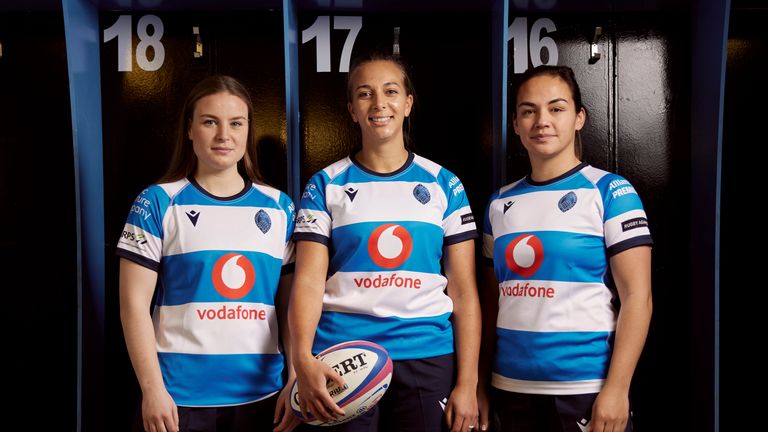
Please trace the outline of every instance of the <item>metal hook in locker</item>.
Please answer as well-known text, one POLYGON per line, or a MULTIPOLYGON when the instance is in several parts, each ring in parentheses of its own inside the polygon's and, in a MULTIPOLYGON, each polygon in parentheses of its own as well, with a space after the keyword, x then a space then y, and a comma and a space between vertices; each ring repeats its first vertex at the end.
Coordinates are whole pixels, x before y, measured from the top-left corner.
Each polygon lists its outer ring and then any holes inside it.
POLYGON ((599 51, 599 47, 597 43, 596 43, 598 38, 602 33, 602 26, 597 26, 594 30, 592 38, 590 42, 590 52, 589 63, 592 64, 596 63, 601 57, 601 53, 599 51))
POLYGON ((193 26, 193 34, 195 35, 196 41, 195 45, 194 58, 201 58, 203 55, 203 47, 202 40, 200 34, 199 27, 197 26, 193 26))
POLYGON ((399 41, 400 31, 400 27, 394 27, 393 36, 393 57, 397 58, 398 57, 400 56, 400 46, 399 41))

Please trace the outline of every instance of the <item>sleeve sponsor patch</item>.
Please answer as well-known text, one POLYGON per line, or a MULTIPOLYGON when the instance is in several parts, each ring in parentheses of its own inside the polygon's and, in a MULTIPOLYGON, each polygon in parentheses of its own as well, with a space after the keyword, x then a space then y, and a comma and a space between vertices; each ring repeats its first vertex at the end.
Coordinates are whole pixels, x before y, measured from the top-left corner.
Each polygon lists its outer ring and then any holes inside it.
POLYGON ((468 213, 468 214, 463 215, 459 218, 461 218, 461 223, 462 225, 472 223, 474 222, 474 216, 472 213, 468 213))
POLYGON ((640 228, 648 227, 648 222, 646 218, 642 217, 634 218, 622 222, 622 231, 626 232, 633 229, 640 228))

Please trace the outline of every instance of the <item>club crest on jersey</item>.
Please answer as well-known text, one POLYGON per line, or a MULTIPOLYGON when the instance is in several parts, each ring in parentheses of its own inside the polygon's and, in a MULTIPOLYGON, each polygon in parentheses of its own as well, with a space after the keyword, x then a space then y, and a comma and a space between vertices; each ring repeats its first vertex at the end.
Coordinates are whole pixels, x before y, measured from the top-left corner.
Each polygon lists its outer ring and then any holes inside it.
POLYGON ((394 224, 383 224, 376 228, 371 234, 368 241, 368 249, 369 255, 375 264, 383 268, 391 269, 401 266, 409 257, 411 253, 413 245, 412 239, 410 234, 404 227, 394 224))
POLYGON ((356 195, 358 193, 358 189, 355 189, 351 187, 348 187, 345 191, 346 194, 349 198, 351 203, 352 202, 353 202, 356 195))
POLYGON ((255 222, 258 228, 265 234, 270 230, 271 226, 271 219, 267 213, 263 210, 259 210, 255 216, 255 222))
POLYGON ((577 201, 577 195, 572 191, 570 191, 561 198, 558 203, 558 208, 563 212, 567 211, 574 207, 577 201))
POLYGON ((505 251, 505 260, 509 269, 519 275, 527 278, 535 274, 541 265, 544 257, 544 250, 543 245, 540 239, 534 235, 530 234, 521 234, 510 242, 505 251))
POLYGON ((195 210, 191 210, 191 211, 185 213, 188 217, 192 224, 196 227, 197 222, 200 215, 200 212, 199 212, 195 210))
POLYGON ((250 291, 254 285, 255 279, 255 271, 253 265, 244 255, 233 253, 228 253, 219 258, 214 265, 212 273, 212 279, 213 285, 217 292, 227 299, 236 300, 245 297, 250 291))
POLYGON ((431 196, 428 189, 421 184, 416 185, 413 190, 413 195, 419 202, 423 204, 427 204, 430 200, 431 196))

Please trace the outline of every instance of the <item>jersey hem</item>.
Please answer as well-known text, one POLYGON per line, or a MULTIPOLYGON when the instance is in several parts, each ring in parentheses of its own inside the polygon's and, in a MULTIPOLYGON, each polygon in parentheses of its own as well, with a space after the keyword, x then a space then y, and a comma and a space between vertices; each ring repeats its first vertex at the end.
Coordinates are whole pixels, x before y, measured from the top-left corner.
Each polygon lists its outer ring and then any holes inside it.
POLYGON ((596 393, 600 392, 604 383, 603 379, 577 381, 538 381, 518 380, 502 376, 502 375, 493 372, 491 385, 497 389, 512 392, 530 394, 565 395, 596 393))
POLYGON ((228 407, 239 406, 257 402, 262 401, 271 397, 278 393, 281 390, 278 390, 256 399, 243 402, 234 403, 230 404, 207 404, 195 405, 191 404, 177 403, 177 406, 192 408, 205 408, 224 407, 228 407))

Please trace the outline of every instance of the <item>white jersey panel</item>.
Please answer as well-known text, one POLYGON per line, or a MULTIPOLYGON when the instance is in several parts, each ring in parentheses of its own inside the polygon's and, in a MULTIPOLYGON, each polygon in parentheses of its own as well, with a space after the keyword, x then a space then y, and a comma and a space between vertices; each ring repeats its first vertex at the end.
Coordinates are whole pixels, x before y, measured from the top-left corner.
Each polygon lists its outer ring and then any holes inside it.
POLYGON ((562 190, 543 191, 521 195, 515 195, 502 199, 497 199, 491 203, 491 221, 493 228, 494 236, 498 237, 511 233, 520 231, 520 227, 525 227, 525 232, 540 231, 559 231, 596 236, 603 236, 603 227, 594 223, 594 217, 602 220, 601 200, 597 189, 573 189, 577 202, 584 203, 590 203, 592 211, 582 213, 554 211, 544 212, 540 210, 549 208, 554 210, 552 203, 557 203, 564 194, 562 190))
POLYGON ((371 222, 382 221, 397 221, 407 217, 408 221, 423 222, 442 226, 443 210, 447 205, 443 192, 437 183, 430 183, 393 181, 391 182, 373 182, 356 184, 350 183, 343 185, 329 184, 326 190, 326 199, 330 210, 334 216, 333 223, 334 228, 357 223, 363 220, 371 222), (426 206, 415 199, 402 199, 412 195, 414 188, 420 185, 425 188, 433 198, 426 206), (354 202, 349 197, 350 189, 354 190, 354 202), (354 214, 350 210, 354 204, 354 214))
POLYGON ((600 379, 575 381, 538 381, 518 380, 506 377, 496 373, 492 373, 492 386, 507 391, 529 394, 544 394, 569 395, 599 393, 603 386, 604 380, 600 379))
POLYGON ((352 313, 363 313, 381 317, 420 318, 445 314, 453 311, 452 301, 440 290, 434 289, 445 285, 446 281, 445 277, 433 274, 403 271, 373 275, 368 272, 337 272, 327 280, 323 306, 323 310, 352 313))
POLYGON ((603 284, 593 283, 579 283, 535 280, 525 281, 505 281, 499 285, 499 310, 497 327, 511 330, 549 332, 579 331, 608 332, 616 330, 613 318, 615 312, 611 304, 612 294, 603 284), (574 307, 574 305, 588 305, 588 307, 574 307))
POLYGON ((285 233, 287 228, 285 215, 282 210, 270 208, 255 209, 251 207, 232 207, 189 205, 177 205, 169 208, 164 221, 166 244, 165 256, 209 250, 232 250, 262 252, 281 260, 285 257, 285 239, 280 237, 262 232, 255 221, 257 211, 267 213, 271 225, 270 230, 285 233), (184 236, 187 227, 180 228, 178 224, 192 224, 190 214, 196 215, 194 224, 196 229, 207 234, 203 236, 184 236), (263 239, 255 242, 254 239, 263 239))
POLYGON ((197 354, 279 354, 277 335, 278 324, 274 306, 256 303, 223 302, 219 303, 207 302, 205 303, 192 303, 176 306, 159 306, 155 308, 154 319, 158 352, 197 354))

